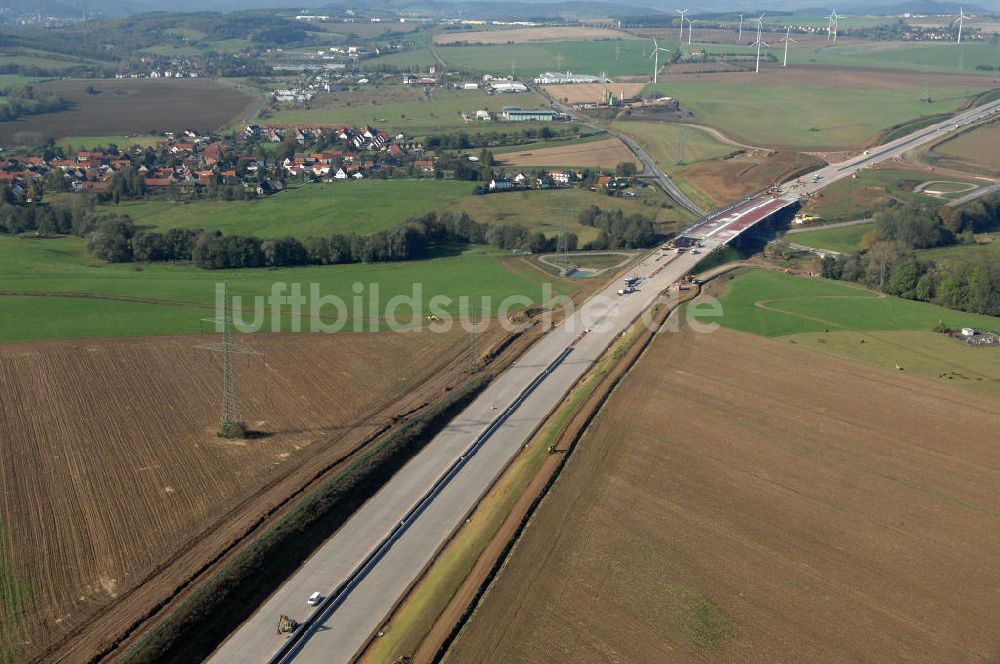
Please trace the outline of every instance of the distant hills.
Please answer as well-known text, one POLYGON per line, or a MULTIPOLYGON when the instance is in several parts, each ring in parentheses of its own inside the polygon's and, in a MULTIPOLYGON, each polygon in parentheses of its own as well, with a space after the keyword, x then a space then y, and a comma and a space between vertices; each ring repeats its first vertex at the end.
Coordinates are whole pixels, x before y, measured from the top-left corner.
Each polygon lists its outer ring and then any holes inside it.
MULTIPOLYGON (((112 17, 156 11, 182 12, 193 11, 214 11, 225 12, 264 8, 321 10, 354 8, 369 12, 402 12, 444 17, 466 16, 493 20, 538 18, 547 19, 562 17, 568 20, 612 16, 648 15, 664 12, 662 0, 631 0, 626 3, 591 0, 575 2, 564 0, 520 0, 504 3, 487 0, 351 0, 331 3, 327 0, 3 0, 3 9, 12 14, 37 13, 46 16, 73 17, 82 15, 112 17)), ((908 2, 869 0, 849 0, 835 7, 842 13, 856 15, 917 13, 922 14, 957 14, 960 6, 968 13, 986 13, 1000 9, 1000 0, 976 4, 934 0, 912 0, 908 2)), ((704 0, 691 4, 693 13, 700 11, 750 11, 760 8, 761 3, 726 0, 704 0)), ((806 8, 813 3, 793 0, 767 2, 767 9, 815 13, 827 13, 830 6, 806 8)))

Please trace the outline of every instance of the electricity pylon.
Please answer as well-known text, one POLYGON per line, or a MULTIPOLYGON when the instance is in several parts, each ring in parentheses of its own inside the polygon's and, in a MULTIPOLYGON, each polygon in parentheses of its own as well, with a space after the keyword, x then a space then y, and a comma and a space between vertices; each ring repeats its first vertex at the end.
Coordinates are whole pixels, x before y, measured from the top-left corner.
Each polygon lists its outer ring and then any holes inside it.
MULTIPOLYGON (((223 337, 222 343, 196 345, 195 349, 223 353, 223 392, 220 427, 217 435, 227 438, 241 438, 246 436, 246 428, 242 418, 239 394, 239 387, 234 360, 237 355, 255 356, 265 358, 264 354, 236 344, 233 339, 235 328, 232 313, 224 310, 223 315, 218 317, 202 319, 202 321, 214 324, 217 330, 221 325, 223 337)), ((223 302, 227 302, 224 289, 223 294, 223 302)))

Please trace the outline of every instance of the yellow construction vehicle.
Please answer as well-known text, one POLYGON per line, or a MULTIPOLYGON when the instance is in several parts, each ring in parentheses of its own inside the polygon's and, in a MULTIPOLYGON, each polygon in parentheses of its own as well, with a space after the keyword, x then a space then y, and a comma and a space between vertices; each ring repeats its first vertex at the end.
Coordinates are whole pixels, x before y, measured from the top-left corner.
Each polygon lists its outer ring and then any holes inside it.
POLYGON ((299 624, 295 620, 284 614, 280 614, 278 619, 277 630, 277 634, 292 634, 299 624))

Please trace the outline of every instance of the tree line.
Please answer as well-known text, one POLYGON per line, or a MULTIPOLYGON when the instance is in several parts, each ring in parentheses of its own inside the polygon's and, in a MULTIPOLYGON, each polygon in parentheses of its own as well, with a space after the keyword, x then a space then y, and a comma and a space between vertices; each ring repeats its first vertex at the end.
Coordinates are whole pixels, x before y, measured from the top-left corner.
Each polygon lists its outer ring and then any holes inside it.
POLYGON ((1000 316, 1000 265, 984 260, 980 257, 951 259, 946 262, 932 260, 918 255, 916 250, 949 245, 975 243, 974 234, 995 229, 1000 223, 1000 195, 995 194, 968 205, 961 209, 946 207, 938 209, 914 206, 904 206, 884 209, 875 215, 875 229, 862 239, 862 251, 857 254, 823 258, 822 276, 834 279, 859 282, 883 292, 907 299, 929 302, 972 313, 1000 316))
MULTIPOLYGON (((95 257, 110 262, 189 261, 203 269, 218 269, 399 261, 429 258, 432 248, 447 244, 485 244, 507 250, 521 250, 537 253, 564 248, 571 251, 578 247, 578 237, 570 232, 555 239, 515 224, 489 224, 477 222, 464 213, 430 213, 410 220, 396 228, 367 235, 337 233, 324 237, 263 239, 251 236, 226 235, 218 231, 172 229, 163 233, 139 230, 126 215, 97 219, 87 237, 87 247, 95 257)), ((623 216, 617 211, 599 211, 592 215, 592 225, 602 229, 598 239, 585 245, 584 249, 632 248, 647 246, 656 241, 651 221, 639 215, 623 216)))

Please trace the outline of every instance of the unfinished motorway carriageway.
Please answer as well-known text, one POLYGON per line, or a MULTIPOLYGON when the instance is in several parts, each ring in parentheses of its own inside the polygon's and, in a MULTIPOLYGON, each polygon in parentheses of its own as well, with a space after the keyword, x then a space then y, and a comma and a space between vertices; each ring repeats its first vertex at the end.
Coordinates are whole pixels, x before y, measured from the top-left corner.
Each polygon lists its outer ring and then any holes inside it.
POLYGON ((517 363, 502 374, 338 530, 214 652, 209 661, 218 664, 240 664, 272 662, 350 663, 377 631, 391 611, 542 422, 610 344, 672 284, 684 277, 708 254, 798 200, 798 195, 815 192, 863 167, 891 159, 910 149, 936 140, 949 130, 989 117, 1000 110, 1000 101, 984 105, 843 163, 825 167, 809 185, 784 186, 779 196, 750 196, 700 219, 682 234, 705 248, 705 252, 649 255, 633 272, 640 278, 638 291, 619 297, 617 284, 610 284, 537 342, 517 363), (291 637, 277 634, 274 625, 280 613, 302 621, 291 637), (327 597, 318 607, 309 607, 305 599, 317 590, 327 597))

